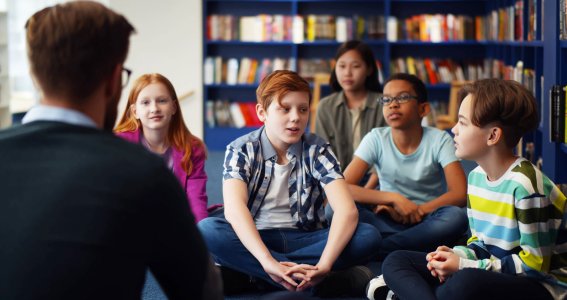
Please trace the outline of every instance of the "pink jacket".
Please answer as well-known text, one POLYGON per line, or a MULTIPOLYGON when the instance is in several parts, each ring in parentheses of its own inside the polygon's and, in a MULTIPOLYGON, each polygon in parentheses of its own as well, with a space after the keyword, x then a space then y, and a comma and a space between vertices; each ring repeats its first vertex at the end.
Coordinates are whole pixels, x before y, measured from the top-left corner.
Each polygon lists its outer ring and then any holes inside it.
MULTIPOLYGON (((203 147, 193 146, 191 158, 193 165, 192 171, 189 176, 180 165, 183 157, 183 152, 175 148, 172 149, 173 167, 173 172, 185 190, 189 205, 195 217, 196 223, 208 216, 207 207, 208 197, 207 199, 206 188, 207 176, 205 172, 204 164, 205 160, 205 153, 203 147)), ((138 129, 137 131, 117 133, 116 135, 127 141, 134 143, 140 143, 140 134, 138 129)))

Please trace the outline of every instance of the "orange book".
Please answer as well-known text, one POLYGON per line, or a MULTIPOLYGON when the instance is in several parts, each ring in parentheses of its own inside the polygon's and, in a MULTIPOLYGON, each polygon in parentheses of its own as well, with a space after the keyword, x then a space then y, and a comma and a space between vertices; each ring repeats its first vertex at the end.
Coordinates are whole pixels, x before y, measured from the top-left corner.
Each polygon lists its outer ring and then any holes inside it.
POLYGON ((254 59, 251 59, 250 68, 248 72, 248 74, 246 83, 249 84, 254 84, 255 80, 255 77, 258 65, 258 60, 254 59))

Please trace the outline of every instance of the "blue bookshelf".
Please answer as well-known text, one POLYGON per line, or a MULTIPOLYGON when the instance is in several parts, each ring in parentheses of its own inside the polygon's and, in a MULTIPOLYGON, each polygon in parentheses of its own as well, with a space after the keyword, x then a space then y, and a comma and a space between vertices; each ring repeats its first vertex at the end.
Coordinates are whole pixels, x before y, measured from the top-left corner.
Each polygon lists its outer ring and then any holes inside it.
MULTIPOLYGON (((567 41, 560 41, 558 30, 559 14, 558 1, 536 1, 535 15, 538 22, 534 41, 527 41, 527 32, 529 15, 528 0, 524 0, 523 23, 524 32, 522 40, 514 41, 480 41, 472 40, 441 42, 437 43, 399 40, 391 43, 385 39, 362 38, 373 50, 376 58, 381 61, 385 78, 390 74, 390 60, 400 57, 415 57, 463 60, 471 59, 481 60, 487 58, 499 59, 507 65, 514 65, 520 60, 524 62, 524 67, 534 70, 536 81, 534 93, 539 102, 541 109, 542 123, 536 132, 525 137, 525 141, 534 141, 536 148, 536 157, 543 157, 543 170, 554 182, 567 183, 567 144, 549 143, 549 125, 547 121, 550 115, 549 106, 549 87, 554 84, 567 85, 567 66, 567 51, 567 41), (541 81, 542 75, 546 80, 541 81)), ((230 57, 239 59, 243 57, 264 58, 280 57, 293 58, 296 62, 300 59, 320 58, 327 59, 333 58, 336 50, 340 43, 333 40, 317 40, 312 42, 294 43, 290 41, 278 42, 206 41, 207 16, 214 14, 227 14, 238 16, 265 14, 300 15, 316 14, 320 15, 327 14, 339 16, 350 16, 354 15, 369 16, 373 15, 394 16, 400 19, 420 14, 460 14, 470 16, 485 15, 494 10, 515 5, 515 0, 323 0, 203 0, 203 57, 216 56, 230 57)), ((211 84, 204 86, 204 100, 220 97, 227 97, 236 101, 255 101, 256 84, 246 85, 211 84)), ((254 129, 248 127, 239 129, 235 128, 209 127, 205 124, 205 141, 210 150, 223 150, 230 141, 254 129)), ((448 99, 450 84, 445 84, 428 85, 428 89, 433 100, 448 99)), ((329 87, 324 87, 323 94, 330 92, 329 87)))

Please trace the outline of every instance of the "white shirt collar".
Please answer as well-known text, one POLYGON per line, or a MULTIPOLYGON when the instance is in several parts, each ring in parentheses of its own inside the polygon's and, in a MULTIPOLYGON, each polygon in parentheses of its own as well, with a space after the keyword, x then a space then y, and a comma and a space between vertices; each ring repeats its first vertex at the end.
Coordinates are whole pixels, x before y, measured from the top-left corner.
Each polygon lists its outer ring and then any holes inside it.
POLYGON ((86 115, 78 111, 66 108, 44 105, 40 104, 31 108, 26 114, 22 120, 23 124, 36 121, 55 121, 75 125, 97 128, 98 127, 92 119, 86 115))

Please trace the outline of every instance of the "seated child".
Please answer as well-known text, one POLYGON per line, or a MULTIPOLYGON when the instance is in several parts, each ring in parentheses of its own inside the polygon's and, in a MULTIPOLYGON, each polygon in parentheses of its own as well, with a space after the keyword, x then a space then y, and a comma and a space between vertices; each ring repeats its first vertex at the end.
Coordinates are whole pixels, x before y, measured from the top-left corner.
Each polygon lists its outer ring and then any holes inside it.
POLYGON ((305 132, 309 117, 311 94, 309 84, 296 73, 282 70, 273 72, 262 81, 257 90, 257 113, 264 126, 257 130, 239 138, 228 145, 225 156, 223 190, 226 220, 222 218, 210 217, 201 221, 198 226, 215 261, 225 269, 235 270, 289 291, 302 291, 313 287, 318 296, 324 294, 362 296, 367 282, 372 278, 370 270, 364 267, 351 267, 365 262, 376 255, 381 237, 375 228, 367 224, 358 224, 358 212, 344 180, 338 163, 328 143, 316 136, 305 132), (324 206, 326 200, 337 212, 329 229, 325 220, 324 206), (346 270, 329 276, 331 270, 346 270), (335 280, 339 275, 348 280, 335 280))
MULTIPOLYGON (((519 83, 497 79, 485 79, 464 87, 462 91, 465 97, 460 107, 458 123, 452 130, 455 135, 456 156, 476 161, 479 166, 470 173, 468 179, 468 216, 472 237, 467 241, 468 245, 455 247, 439 246, 435 252, 425 253, 406 251, 396 251, 386 258, 383 265, 384 281, 400 299, 454 299, 456 295, 461 299, 564 299, 567 295, 567 249, 565 245, 567 238, 565 206, 566 198, 549 178, 527 160, 514 155, 514 149, 521 137, 530 131, 536 129, 539 123, 536 103, 532 94, 519 83)), ((373 278, 369 286, 368 294, 370 299, 383 299, 388 289, 384 284, 373 278)))
POLYGON ((162 157, 169 168, 177 178, 185 191, 189 205, 197 222, 208 216, 206 187, 207 177, 205 170, 206 149, 202 141, 191 133, 185 124, 175 90, 171 82, 163 75, 155 73, 141 75, 133 85, 128 98, 127 106, 120 121, 115 129, 116 135, 130 142, 143 145, 148 150, 162 157))
MULTIPOLYGON (((329 142, 341 165, 341 170, 345 169, 351 161, 355 150, 364 136, 373 128, 386 125, 383 117, 381 104, 376 100, 381 96, 380 92, 381 88, 378 79, 378 71, 372 49, 362 41, 352 40, 344 43, 339 47, 335 56, 336 63, 332 71, 329 84, 334 92, 321 100, 317 107, 317 112, 315 122, 315 133, 329 142)), ((368 187, 374 188, 377 183, 377 179, 373 173, 372 180, 362 182, 368 187)))
POLYGON ((370 205, 373 211, 364 208, 360 209, 360 221, 374 225, 380 232, 383 238, 379 259, 383 259, 390 252, 401 249, 427 251, 433 251, 437 245, 454 242, 463 236, 466 231, 466 214, 462 208, 466 202, 466 179, 461 165, 454 153, 455 149, 451 137, 447 132, 421 125, 421 119, 429 113, 429 107, 425 85, 416 76, 399 73, 387 79, 381 101, 383 105, 383 114, 389 127, 375 128, 364 137, 345 173, 345 178, 357 203, 370 205), (380 179, 380 190, 365 189, 357 185, 368 169, 374 165, 380 179))

